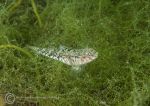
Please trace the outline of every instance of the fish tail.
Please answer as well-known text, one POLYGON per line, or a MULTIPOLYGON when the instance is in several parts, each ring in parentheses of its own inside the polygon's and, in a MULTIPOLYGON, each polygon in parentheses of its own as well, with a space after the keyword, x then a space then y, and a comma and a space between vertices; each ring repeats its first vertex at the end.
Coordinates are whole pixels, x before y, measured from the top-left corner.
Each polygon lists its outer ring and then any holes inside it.
POLYGON ((39 54, 45 56, 50 57, 53 50, 54 49, 41 48, 33 46, 28 46, 29 48, 35 52, 37 53, 35 54, 39 54))

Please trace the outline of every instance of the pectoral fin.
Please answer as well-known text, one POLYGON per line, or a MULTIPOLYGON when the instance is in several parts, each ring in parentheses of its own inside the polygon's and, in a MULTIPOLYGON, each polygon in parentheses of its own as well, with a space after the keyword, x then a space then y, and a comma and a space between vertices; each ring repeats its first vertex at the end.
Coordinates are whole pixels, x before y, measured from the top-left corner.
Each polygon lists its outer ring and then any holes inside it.
POLYGON ((81 66, 72 66, 72 69, 76 71, 80 71, 81 70, 81 66))
POLYGON ((67 47, 62 45, 60 45, 59 48, 61 50, 67 49, 67 47))

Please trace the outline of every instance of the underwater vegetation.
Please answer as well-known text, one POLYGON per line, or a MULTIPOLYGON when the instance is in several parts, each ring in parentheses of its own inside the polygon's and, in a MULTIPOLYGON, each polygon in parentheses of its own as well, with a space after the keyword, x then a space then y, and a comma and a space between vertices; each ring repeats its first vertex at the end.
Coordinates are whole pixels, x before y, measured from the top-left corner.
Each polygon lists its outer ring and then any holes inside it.
POLYGON ((0 106, 4 106, 4 101, 11 106, 27 106, 31 105, 36 106, 150 106, 150 0, 0 0, 0 106), (94 61, 88 63, 82 67, 80 72, 76 73, 67 65, 54 59, 48 58, 44 56, 38 55, 28 47, 31 46, 46 48, 59 48, 61 44, 74 50, 80 50, 86 48, 91 48, 97 52, 99 56, 95 55, 94 61))

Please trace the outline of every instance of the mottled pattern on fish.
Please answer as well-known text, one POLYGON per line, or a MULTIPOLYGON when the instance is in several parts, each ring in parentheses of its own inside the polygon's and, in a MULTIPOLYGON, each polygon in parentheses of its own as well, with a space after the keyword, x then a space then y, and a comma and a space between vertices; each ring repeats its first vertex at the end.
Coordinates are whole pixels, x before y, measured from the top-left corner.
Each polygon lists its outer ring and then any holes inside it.
POLYGON ((74 66, 79 66, 85 64, 86 64, 92 61, 98 57, 98 53, 93 49, 89 48, 81 49, 76 49, 60 48, 58 49, 46 48, 30 47, 32 49, 38 54, 54 59, 62 62, 69 65, 74 66))

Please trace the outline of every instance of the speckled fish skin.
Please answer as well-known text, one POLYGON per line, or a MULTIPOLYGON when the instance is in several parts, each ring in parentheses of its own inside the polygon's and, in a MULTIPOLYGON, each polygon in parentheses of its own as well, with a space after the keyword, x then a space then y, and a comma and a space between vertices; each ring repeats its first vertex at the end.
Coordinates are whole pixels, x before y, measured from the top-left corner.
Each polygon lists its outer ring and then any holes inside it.
POLYGON ((29 47, 33 50, 38 54, 54 59, 62 62, 68 65, 75 66, 79 66, 85 64, 86 64, 92 61, 98 57, 98 53, 93 49, 92 48, 78 49, 70 49, 66 48, 62 49, 43 48, 33 47, 29 47))

